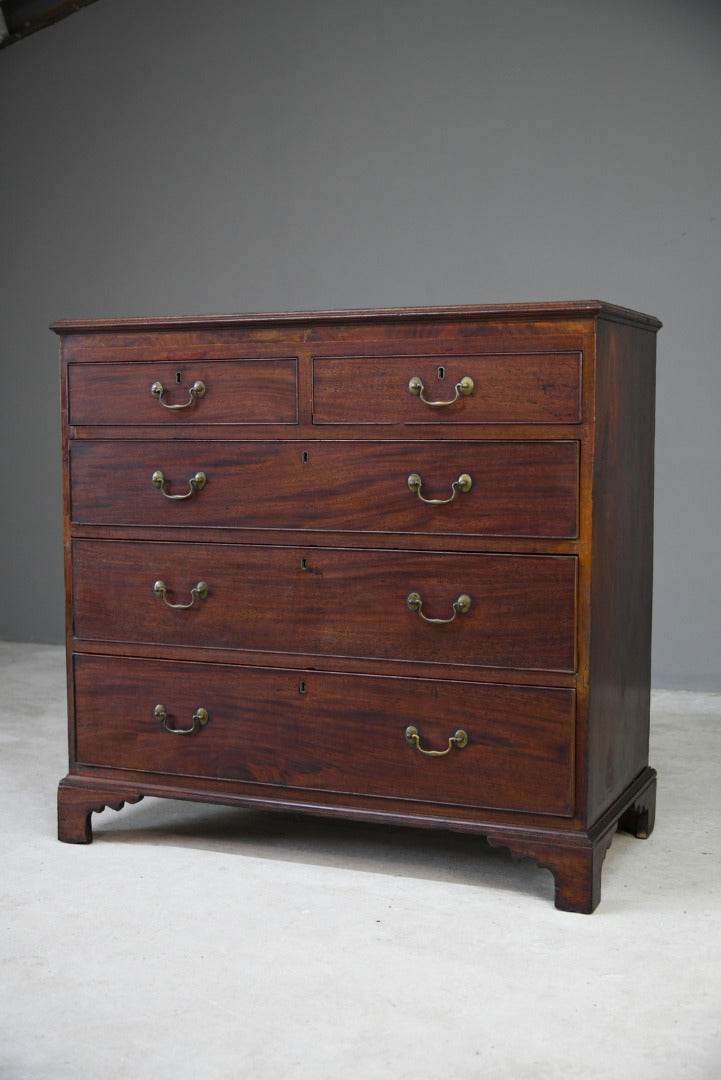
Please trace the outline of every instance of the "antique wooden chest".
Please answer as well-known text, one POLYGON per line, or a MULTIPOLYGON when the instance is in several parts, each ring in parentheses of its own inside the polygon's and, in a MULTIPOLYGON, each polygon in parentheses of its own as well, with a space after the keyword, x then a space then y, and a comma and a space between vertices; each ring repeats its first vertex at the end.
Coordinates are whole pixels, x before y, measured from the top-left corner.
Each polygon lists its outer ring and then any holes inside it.
POLYGON ((473 832, 551 868, 558 908, 590 913, 599 901, 602 859, 618 825, 645 837, 653 828, 655 773, 648 765, 656 319, 594 301, 473 307, 71 322, 53 324, 61 338, 70 768, 59 789, 59 837, 68 842, 89 842, 91 813, 151 795, 473 832))

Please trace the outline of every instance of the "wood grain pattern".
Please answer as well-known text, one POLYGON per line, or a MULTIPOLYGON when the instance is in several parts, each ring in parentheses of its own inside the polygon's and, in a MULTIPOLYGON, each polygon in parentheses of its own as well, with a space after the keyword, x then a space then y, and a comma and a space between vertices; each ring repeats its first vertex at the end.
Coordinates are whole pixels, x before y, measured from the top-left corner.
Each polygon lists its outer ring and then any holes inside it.
POLYGON ((123 525, 206 526, 284 530, 421 533, 452 535, 507 535, 574 538, 577 534, 578 478, 578 442, 536 442, 399 443, 386 441, 360 445, 354 442, 178 441, 169 442, 77 441, 71 449, 73 523, 123 525), (408 489, 408 475, 417 472, 422 476, 424 498, 449 498, 453 482, 463 473, 470 473, 474 486, 445 506, 428 506, 408 489), (170 494, 188 491, 188 478, 201 468, 208 477, 207 486, 189 499, 169 501, 151 482, 156 468, 164 472, 170 494))
POLYGON ((579 354, 538 354, 520 355, 503 353, 495 355, 422 355, 410 357, 383 357, 381 364, 376 357, 316 357, 314 361, 314 422, 320 424, 364 424, 527 423, 577 423, 580 418, 581 363, 579 354), (444 407, 431 407, 409 392, 409 381, 417 375, 425 387, 424 397, 430 401, 453 401, 455 384, 469 375, 475 383, 473 392, 444 407))
POLYGON ((605 362, 597 368, 596 393, 599 409, 605 420, 594 429, 594 502, 593 546, 596 587, 592 598, 589 673, 589 817, 592 821, 648 762, 649 736, 653 557, 655 353, 653 337, 631 328, 620 330, 613 324, 600 324, 599 337, 605 362))
POLYGON ((596 301, 451 308, 63 322, 54 326, 61 337, 70 766, 58 790, 58 836, 76 844, 91 840, 91 814, 151 795, 477 833, 552 870, 557 908, 590 913, 600 901, 602 863, 617 827, 648 837, 654 823, 656 778, 648 763, 652 525, 654 342, 659 320, 596 301), (168 382, 167 401, 177 403, 197 377, 207 381, 208 395, 185 410, 165 410, 149 393, 153 381, 168 382), (448 400, 466 374, 475 380, 473 394, 435 409, 408 392, 410 377, 421 377, 430 400, 448 400), (471 489, 446 505, 426 506, 408 486, 409 474, 419 473, 425 498, 446 499, 460 473, 472 475, 471 489), (445 625, 428 625, 405 601, 418 591, 428 618, 448 618, 460 593, 471 596, 471 610, 445 625), (429 758, 404 739, 407 726, 417 727, 424 749, 443 750, 459 726, 468 732, 468 746, 429 758), (199 706, 208 709, 209 723, 186 735, 167 732, 153 712, 162 702, 171 726, 187 727, 199 706), (188 492, 189 478, 202 469, 208 482, 188 499, 168 500, 150 479, 159 468, 172 495, 188 492), (210 592, 187 609, 169 609, 152 587, 162 578, 170 602, 186 603, 201 579, 210 592))
POLYGON ((293 358, 244 359, 235 362, 179 359, 171 362, 160 357, 151 363, 128 362, 68 364, 70 410, 69 423, 77 425, 150 425, 168 428, 210 424, 297 423, 297 361, 293 358), (190 401, 189 389, 197 379, 204 383, 206 394, 181 409, 167 408, 151 394, 151 388, 157 380, 164 386, 163 401, 172 406, 185 405, 190 401))
POLYGON ((419 552, 285 548, 279 547, 76 540, 73 545, 75 634, 80 639, 173 643, 315 655, 349 656, 422 662, 574 671, 574 647, 576 560, 572 557, 445 554, 419 552), (448 625, 429 625, 405 603, 410 592, 420 592, 428 618, 451 618, 453 602, 462 594, 471 595, 471 610, 448 625), (176 603, 189 603, 191 588, 201 580, 209 585, 209 596, 186 610, 172 610, 154 596, 153 587, 157 579, 165 581, 176 603))
POLYGON ((74 666, 79 705, 87 719, 78 733, 77 756, 80 763, 130 770, 146 770, 295 789, 300 788, 449 804, 512 808, 565 816, 572 812, 574 692, 472 684, 460 688, 432 680, 379 678, 161 662, 78 655, 74 666), (408 744, 403 734, 410 723, 420 727, 424 745, 443 750, 457 727, 468 729, 469 745, 442 758, 427 757, 408 744), (206 707, 211 720, 191 735, 172 735, 154 717, 154 706, 161 701, 171 718, 169 726, 190 727, 197 707, 206 707), (453 695, 454 716, 446 716, 445 696, 453 695))

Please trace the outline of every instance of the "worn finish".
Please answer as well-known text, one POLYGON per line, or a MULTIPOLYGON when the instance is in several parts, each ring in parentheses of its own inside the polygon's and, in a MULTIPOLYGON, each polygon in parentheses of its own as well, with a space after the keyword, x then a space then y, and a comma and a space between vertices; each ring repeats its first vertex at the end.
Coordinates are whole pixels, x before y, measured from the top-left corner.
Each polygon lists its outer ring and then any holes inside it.
POLYGON ((647 836, 654 825, 655 775, 647 761, 650 634, 654 341, 658 320, 594 301, 568 304, 61 323, 62 371, 70 770, 59 789, 59 837, 70 842, 88 842, 93 811, 154 795, 476 832, 553 870, 558 908, 591 912, 600 899, 601 864, 617 826, 647 836))

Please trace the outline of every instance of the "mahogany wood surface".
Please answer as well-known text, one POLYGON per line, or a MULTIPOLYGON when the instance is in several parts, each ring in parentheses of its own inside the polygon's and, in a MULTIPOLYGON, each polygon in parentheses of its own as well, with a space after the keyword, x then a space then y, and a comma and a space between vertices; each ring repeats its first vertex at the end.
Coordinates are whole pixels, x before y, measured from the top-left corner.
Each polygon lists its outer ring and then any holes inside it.
POLYGON ((648 728, 652 527, 654 341, 659 321, 616 306, 587 302, 333 313, 61 322, 54 327, 61 336, 70 768, 58 791, 59 837, 72 843, 90 842, 92 813, 150 795, 475 832, 552 870, 558 908, 588 913, 600 900, 601 864, 617 826, 647 837, 654 826, 655 774, 648 764, 648 728), (451 401, 460 378, 473 378, 472 393, 436 407, 408 391, 414 375, 422 380, 427 401, 451 401), (462 472, 473 482, 445 505, 423 503, 407 482, 419 473, 425 499, 447 500, 462 472), (406 601, 413 591, 421 595, 423 615, 452 622, 426 622, 406 601), (460 595, 471 597, 468 613, 453 612, 460 595), (150 391, 157 380, 162 386, 167 409, 150 391), (194 491, 189 480, 201 469, 206 483, 194 491), (207 392, 198 398, 188 390, 200 378, 207 392), (151 479, 162 470, 166 495, 151 479), (468 744, 452 741, 462 728, 468 744))
POLYGON ((289 530, 420 533, 574 538, 577 534, 578 483, 578 442, 569 441, 533 441, 406 442, 378 441, 364 444, 362 458, 354 441, 300 442, 174 440, 170 443, 114 440, 77 440, 71 448, 72 490, 71 516, 74 524, 147 525, 289 530), (188 491, 188 479, 201 469, 207 477, 206 486, 187 499, 171 501, 151 483, 156 469, 163 471, 171 495, 188 491), (425 499, 449 499, 453 493, 453 483, 466 473, 473 484, 469 492, 458 492, 447 505, 428 505, 409 489, 408 477, 416 472, 423 479, 421 493, 425 499))
POLYGON ((313 363, 314 421, 321 424, 478 423, 574 423, 580 419, 581 356, 577 353, 516 355, 505 352, 495 355, 449 356, 442 354, 407 357, 384 356, 382 364, 373 363, 373 356, 315 358, 313 363), (427 400, 450 402, 455 397, 455 385, 466 376, 474 380, 474 392, 447 406, 428 408, 421 398, 410 394, 408 387, 413 377, 421 378, 427 400))
POLYGON ((621 334, 612 324, 599 326, 599 346, 606 361, 596 369, 597 406, 606 420, 594 427, 594 496, 593 543, 595 585, 591 602, 591 641, 589 661, 589 709, 593 722, 589 728, 589 818, 595 817, 607 804, 612 794, 629 783, 648 761, 648 724, 638 723, 638 717, 649 715, 650 695, 653 544, 655 348, 652 336, 628 327, 621 334))
POLYGON ((77 734, 77 759, 81 764, 213 778, 255 784, 451 804, 525 810, 568 816, 572 814, 574 693, 569 690, 471 684, 462 687, 428 679, 402 679, 208 665, 78 655, 74 669, 79 707, 88 718, 77 734), (408 725, 418 726, 422 748, 445 751, 449 739, 459 727, 467 731, 468 745, 440 757, 426 756, 404 739, 408 725), (165 705, 171 728, 193 729, 193 717, 199 707, 207 709, 210 719, 187 735, 171 734, 153 715, 157 703, 165 705), (450 718, 443 711, 443 697, 452 692, 455 712, 450 718))
POLYGON ((68 371, 70 409, 69 422, 76 425, 128 425, 133 424, 175 426, 205 424, 297 423, 297 379, 295 359, 246 359, 230 364, 224 361, 182 361, 69 364, 68 371), (191 397, 190 389, 198 379, 204 383, 203 397, 191 397), (162 401, 153 396, 150 389, 158 381, 163 387, 162 401))
POLYGON ((465 665, 574 671, 575 665, 575 558, 556 556, 496 555, 390 551, 365 551, 279 547, 77 540, 73 542, 75 635, 80 639, 163 642, 294 653, 456 663, 465 665), (446 625, 430 624, 406 604, 412 592, 419 592, 428 618, 452 619, 454 601, 463 594, 470 596, 471 608, 446 625), (209 587, 207 599, 196 599, 190 609, 172 610, 154 595, 155 580, 162 580, 171 590, 170 602, 189 603, 192 586, 203 580, 209 587))

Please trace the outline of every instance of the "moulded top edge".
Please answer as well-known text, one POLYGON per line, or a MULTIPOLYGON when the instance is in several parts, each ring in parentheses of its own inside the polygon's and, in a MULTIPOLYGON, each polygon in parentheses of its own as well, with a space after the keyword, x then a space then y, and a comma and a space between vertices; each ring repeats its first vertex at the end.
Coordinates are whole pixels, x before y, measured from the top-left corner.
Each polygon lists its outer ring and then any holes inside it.
POLYGON ((480 319, 491 319, 498 316, 517 318, 595 317, 601 314, 614 320, 644 325, 650 329, 659 329, 662 324, 657 318, 616 305, 594 300, 582 301, 490 304, 484 305, 417 307, 295 312, 104 318, 55 320, 49 327, 59 335, 111 331, 126 331, 227 328, 257 325, 330 323, 348 321, 408 321, 424 319, 459 320, 467 318, 480 319))

